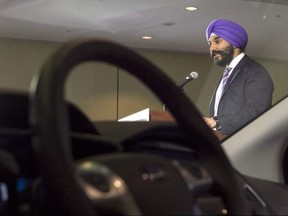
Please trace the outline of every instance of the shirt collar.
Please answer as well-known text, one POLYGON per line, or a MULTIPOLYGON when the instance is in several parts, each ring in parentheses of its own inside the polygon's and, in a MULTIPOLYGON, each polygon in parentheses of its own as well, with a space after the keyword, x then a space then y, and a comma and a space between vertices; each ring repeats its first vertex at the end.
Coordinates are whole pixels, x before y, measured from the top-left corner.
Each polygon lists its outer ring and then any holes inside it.
POLYGON ((243 52, 241 53, 232 60, 228 67, 235 68, 236 66, 245 55, 245 53, 243 52))

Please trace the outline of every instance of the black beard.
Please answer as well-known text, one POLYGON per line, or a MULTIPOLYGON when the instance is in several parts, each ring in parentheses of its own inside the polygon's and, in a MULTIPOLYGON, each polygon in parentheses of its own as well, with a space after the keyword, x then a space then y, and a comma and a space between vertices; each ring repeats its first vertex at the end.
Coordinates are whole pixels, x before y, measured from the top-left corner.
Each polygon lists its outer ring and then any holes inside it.
POLYGON ((234 49, 233 46, 231 46, 227 47, 224 51, 214 51, 212 52, 212 56, 214 56, 214 54, 218 54, 221 55, 222 59, 220 60, 219 60, 215 58, 213 58, 213 62, 219 66, 223 67, 227 65, 229 65, 233 58, 234 53, 234 49))

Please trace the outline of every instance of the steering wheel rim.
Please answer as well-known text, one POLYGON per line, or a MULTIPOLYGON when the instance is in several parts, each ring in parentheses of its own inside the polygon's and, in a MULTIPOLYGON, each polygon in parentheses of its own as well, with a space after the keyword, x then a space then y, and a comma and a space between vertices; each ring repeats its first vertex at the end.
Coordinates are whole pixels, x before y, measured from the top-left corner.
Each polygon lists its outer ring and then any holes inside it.
POLYGON ((150 88, 168 108, 184 131, 189 135, 191 131, 195 131, 194 135, 198 135, 204 142, 194 144, 193 148, 198 152, 200 160, 209 171, 221 189, 223 199, 230 213, 244 215, 250 214, 249 209, 245 203, 244 193, 236 177, 236 173, 223 150, 220 146, 218 140, 209 129, 203 120, 199 112, 189 100, 163 72, 151 63, 130 49, 115 43, 107 41, 91 39, 92 40, 80 40, 72 41, 66 44, 49 58, 40 72, 34 76, 31 84, 30 91, 31 106, 30 109, 30 120, 35 129, 35 136, 33 141, 36 151, 39 156, 40 163, 44 184, 51 190, 62 195, 61 200, 68 201, 61 206, 63 212, 77 214, 93 214, 95 213, 92 207, 84 193, 80 188, 73 174, 73 161, 70 146, 68 118, 64 100, 64 87, 65 81, 72 68, 81 63, 88 61, 100 61, 116 65, 127 71, 140 80, 150 88), (74 196, 70 196, 73 192, 74 196))

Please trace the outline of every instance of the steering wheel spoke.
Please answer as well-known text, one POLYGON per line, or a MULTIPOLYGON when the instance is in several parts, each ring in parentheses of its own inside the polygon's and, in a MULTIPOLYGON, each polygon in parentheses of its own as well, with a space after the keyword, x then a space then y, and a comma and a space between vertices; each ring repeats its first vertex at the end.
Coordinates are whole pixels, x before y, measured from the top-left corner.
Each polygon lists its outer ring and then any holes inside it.
POLYGON ((110 169, 107 165, 92 160, 88 160, 80 163, 76 166, 75 172, 78 179, 80 185, 86 194, 89 199, 93 204, 98 213, 103 213, 107 215, 142 215, 142 213, 138 207, 124 180, 118 175, 110 169))

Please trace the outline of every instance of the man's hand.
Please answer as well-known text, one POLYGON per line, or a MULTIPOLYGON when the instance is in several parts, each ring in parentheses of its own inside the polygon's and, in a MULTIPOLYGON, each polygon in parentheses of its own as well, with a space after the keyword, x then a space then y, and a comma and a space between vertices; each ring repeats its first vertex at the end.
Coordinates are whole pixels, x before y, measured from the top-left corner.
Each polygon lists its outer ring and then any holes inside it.
POLYGON ((207 117, 203 117, 204 120, 208 126, 212 129, 216 127, 216 121, 211 117, 212 118, 207 117))

